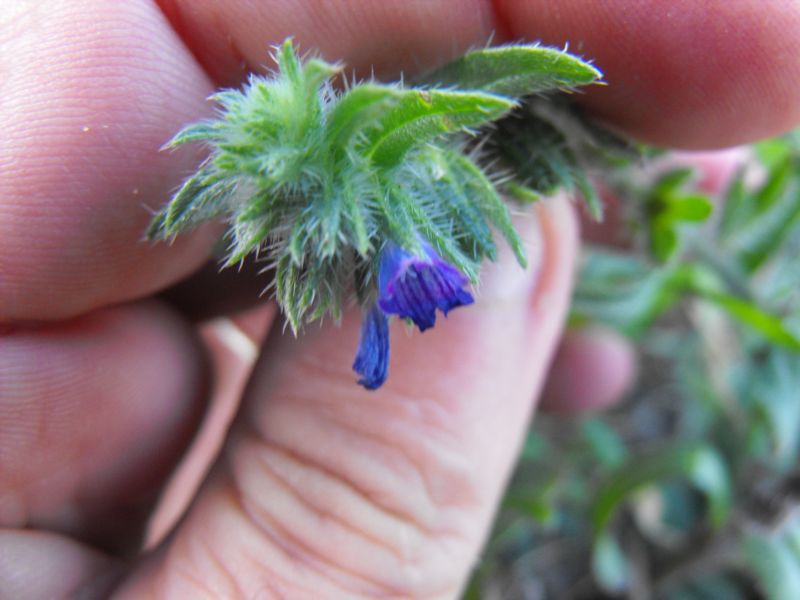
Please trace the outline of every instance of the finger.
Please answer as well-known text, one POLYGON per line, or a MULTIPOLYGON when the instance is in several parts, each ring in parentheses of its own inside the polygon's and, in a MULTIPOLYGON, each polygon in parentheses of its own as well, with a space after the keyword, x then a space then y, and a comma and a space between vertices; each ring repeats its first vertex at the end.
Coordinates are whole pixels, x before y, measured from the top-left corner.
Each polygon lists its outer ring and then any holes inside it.
POLYGON ((184 124, 205 115, 211 109, 204 100, 212 86, 156 7, 147 2, 116 2, 105 0, 74 2, 24 0, 0 3, 0 131, 0 321, 65 318, 96 307, 143 296, 180 278, 207 260, 211 231, 183 237, 173 245, 141 243, 153 209, 161 205, 172 190, 197 162, 198 154, 158 152, 160 147, 184 124))
POLYGON ((605 72, 608 86, 587 91, 586 104, 607 122, 650 143, 685 147, 716 147, 746 142, 785 131, 800 122, 800 55, 795 50, 800 21, 800 5, 794 2, 763 2, 756 0, 714 0, 700 3, 689 0, 606 1, 582 0, 485 0, 429 2, 348 2, 344 0, 287 4, 276 0, 255 3, 238 0, 222 4, 214 0, 161 0, 160 5, 199 59, 217 81, 233 86, 249 69, 264 66, 266 46, 293 35, 307 48, 317 48, 332 61, 341 59, 365 73, 374 64, 381 75, 394 77, 400 68, 412 73, 431 67, 472 46, 483 44, 495 32, 495 41, 529 39, 569 48, 593 60, 605 72))
POLYGON ((402 72, 418 72, 457 56, 473 45, 486 43, 495 27, 490 3, 484 0, 447 0, 436 2, 421 0, 402 2, 323 0, 287 3, 279 0, 252 2, 238 0, 222 3, 216 0, 157 0, 167 17, 215 81, 226 86, 237 86, 249 72, 269 69, 268 48, 291 35, 304 49, 318 51, 329 60, 342 60, 366 77, 374 70, 379 75, 395 78, 402 72))
POLYGON ((60 535, 40 531, 0 529, 0 590, 5 598, 17 598, 31 600, 49 600, 55 598, 106 598, 122 573, 121 564, 88 547, 60 535))
POLYGON ((258 354, 258 350, 269 331, 277 311, 273 303, 227 318, 219 318, 203 324, 200 328, 200 335, 210 356, 210 369, 215 375, 210 395, 211 401, 207 414, 190 447, 162 493, 158 504, 149 520, 144 547, 151 548, 158 544, 175 525, 191 502, 219 451, 235 414, 239 407, 243 392, 258 354))
POLYGON ((224 460, 169 543, 128 582, 120 597, 190 597, 202 593, 216 597, 249 596, 268 590, 278 596, 297 598, 358 597, 455 597, 473 563, 526 428, 534 394, 539 389, 566 311, 575 255, 576 231, 570 207, 560 202, 541 209, 538 270, 523 272, 507 262, 488 278, 476 306, 454 312, 424 336, 406 335, 403 324, 393 326, 391 373, 387 385, 374 394, 357 388, 349 364, 358 336, 359 318, 346 316, 342 328, 311 329, 295 341, 286 336, 273 336, 269 341, 224 454, 224 460))
POLYGON ((609 123, 645 141, 659 145, 690 148, 722 147, 748 142, 787 131, 800 122, 800 54, 796 53, 797 33, 800 29, 800 4, 788 1, 764 2, 757 0, 646 0, 642 1, 546 0, 494 0, 499 18, 511 38, 541 39, 545 43, 561 46, 569 42, 570 48, 594 60, 605 76, 608 86, 588 91, 585 104, 609 123))
POLYGON ((170 312, 154 304, 106 309, 63 324, 7 333, 0 344, 0 526, 42 528, 68 533, 116 550, 134 548, 161 486, 184 450, 202 414, 204 394, 202 356, 192 331, 170 312))
POLYGON ((637 360, 631 342, 614 330, 596 325, 567 332, 561 341, 542 396, 541 408, 552 413, 570 414, 607 408, 622 400, 635 381, 637 360))

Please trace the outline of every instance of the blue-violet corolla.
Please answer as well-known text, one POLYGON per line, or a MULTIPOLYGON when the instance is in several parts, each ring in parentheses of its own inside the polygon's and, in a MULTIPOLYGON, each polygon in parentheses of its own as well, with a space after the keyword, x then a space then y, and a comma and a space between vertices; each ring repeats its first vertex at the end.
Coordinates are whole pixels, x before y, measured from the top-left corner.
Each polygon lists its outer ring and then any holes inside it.
POLYGON ((381 252, 378 274, 378 301, 365 314, 362 326, 360 342, 353 368, 362 378, 357 382, 369 389, 376 389, 382 385, 387 376, 389 348, 387 316, 392 315, 411 320, 422 332, 435 325, 437 308, 445 315, 454 308, 473 303, 473 296, 464 288, 469 281, 459 270, 439 256, 429 244, 422 242, 424 256, 413 255, 393 242, 388 242, 381 252))

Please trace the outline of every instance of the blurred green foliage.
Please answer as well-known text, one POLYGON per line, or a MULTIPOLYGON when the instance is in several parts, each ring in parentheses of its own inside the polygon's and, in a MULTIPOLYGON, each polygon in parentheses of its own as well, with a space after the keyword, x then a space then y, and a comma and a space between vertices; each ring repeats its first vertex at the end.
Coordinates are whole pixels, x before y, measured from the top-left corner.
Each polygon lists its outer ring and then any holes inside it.
POLYGON ((581 419, 537 415, 486 551, 465 597, 490 599, 651 598, 668 600, 791 599, 800 597, 800 207, 800 135, 792 134, 753 146, 751 160, 740 169, 722 199, 709 197, 699 189, 697 173, 683 167, 655 174, 634 164, 621 168, 614 176, 635 236, 629 250, 586 249, 572 315, 574 323, 600 322, 616 329, 635 341, 641 357, 640 382, 622 407, 581 419))

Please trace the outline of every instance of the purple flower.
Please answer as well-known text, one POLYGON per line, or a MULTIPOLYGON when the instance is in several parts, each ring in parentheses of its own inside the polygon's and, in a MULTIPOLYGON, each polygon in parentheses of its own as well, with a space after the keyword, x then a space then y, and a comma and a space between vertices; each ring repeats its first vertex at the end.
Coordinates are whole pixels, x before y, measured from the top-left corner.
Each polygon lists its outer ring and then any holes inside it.
POLYGON ((362 377, 357 382, 371 391, 384 384, 388 374, 389 348, 388 314, 411 319, 421 332, 435 325, 437 308, 446 315, 450 310, 459 306, 471 304, 474 300, 471 294, 463 289, 469 281, 458 269, 444 260, 428 245, 423 243, 424 257, 413 255, 390 241, 381 253, 378 277, 378 301, 364 314, 359 345, 352 369, 362 377))
POLYGON ((382 252, 379 269, 378 280, 379 293, 378 305, 385 313, 411 319, 421 332, 435 325, 437 307, 446 315, 452 308, 473 303, 473 296, 463 288, 469 281, 459 270, 440 257, 430 245, 423 243, 424 257, 415 256, 406 251, 393 242, 389 242, 382 252))
POLYGON ((362 323, 360 340, 357 353, 352 367, 362 378, 357 382, 368 389, 373 390, 378 388, 385 382, 388 372, 389 350, 388 318, 377 305, 373 305, 371 309, 365 313, 362 323))

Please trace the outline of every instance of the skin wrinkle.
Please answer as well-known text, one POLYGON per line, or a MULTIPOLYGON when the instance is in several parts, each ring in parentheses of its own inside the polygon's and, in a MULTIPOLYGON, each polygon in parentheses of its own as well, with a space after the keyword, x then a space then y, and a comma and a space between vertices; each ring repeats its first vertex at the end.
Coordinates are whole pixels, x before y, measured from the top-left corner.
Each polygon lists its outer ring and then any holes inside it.
MULTIPOLYGON (((258 531, 270 541, 273 548, 278 550, 292 563, 298 563, 305 567, 310 567, 322 575, 327 583, 342 591, 353 591, 343 587, 336 577, 330 577, 330 569, 326 569, 327 573, 318 572, 327 567, 332 567, 333 571, 349 575, 356 579, 372 583, 368 578, 359 576, 332 563, 291 533, 291 529, 282 526, 275 517, 271 516, 266 509, 248 500, 250 494, 246 494, 241 488, 239 479, 234 477, 233 489, 242 515, 251 523, 255 525, 258 531)), ((287 587, 297 588, 296 582, 292 581, 287 587)), ((270 568, 265 568, 267 572, 272 572, 270 568)))
MULTIPOLYGON (((258 433, 250 433, 259 439, 261 444, 272 448, 285 454, 302 465, 316 470, 331 480, 340 482, 358 496, 382 512, 402 522, 413 526, 426 536, 433 536, 440 532, 432 529, 424 521, 410 513, 391 508, 380 501, 380 495, 362 488, 343 473, 338 472, 314 459, 305 456, 295 448, 291 448, 275 441, 268 441, 258 433)), ((432 500, 428 506, 435 506, 432 500)))
MULTIPOLYGON (((299 396, 291 400, 293 404, 302 403, 315 407, 315 414, 327 419, 337 427, 357 420, 368 422, 370 427, 392 425, 393 429, 407 428, 422 439, 431 439, 435 436, 441 444, 458 444, 460 435, 446 427, 454 415, 448 408, 452 408, 436 402, 410 402, 408 396, 391 389, 384 389, 381 402, 374 402, 369 405, 369 410, 365 412, 364 407, 350 404, 343 406, 339 402, 326 400, 329 396, 318 397, 313 400, 299 396)), ((365 428, 354 429, 350 424, 350 429, 360 434, 365 428)))
MULTIPOLYGON (((296 451, 282 445, 276 446, 283 452, 287 452, 294 459, 299 459, 302 463, 311 467, 311 468, 318 469, 336 481, 340 481, 350 488, 356 489, 360 494, 364 495, 365 493, 361 487, 354 483, 344 473, 334 473, 314 459, 298 455, 296 451)), ((385 510, 385 507, 380 506, 378 498, 372 499, 373 494, 366 493, 373 505, 377 502, 380 510, 385 510)), ((269 434, 257 432, 248 435, 255 435, 258 440, 269 434)), ((287 400, 294 408, 297 403, 293 400, 287 400)), ((408 517, 400 517, 404 522, 408 522, 408 517)), ((304 410, 302 406, 295 407, 301 412, 304 410)), ((270 439, 270 444, 274 446, 277 442, 270 439)), ((243 421, 249 428, 250 420, 243 421)), ((279 430, 285 429, 285 426, 278 425, 279 430)), ((382 444, 386 444, 385 440, 380 440, 382 444)), ((365 455, 372 455, 368 450, 365 455)), ((357 431, 358 435, 361 436, 361 432, 357 431)), ((390 494, 389 497, 395 496, 390 494)), ((308 436, 300 436, 304 438, 308 436)), ((263 440, 259 443, 264 443, 263 440)))
MULTIPOLYGON (((210 561, 215 568, 217 574, 221 574, 227 584, 228 593, 224 597, 237 598, 243 598, 246 596, 245 591, 240 585, 238 580, 234 573, 230 570, 225 561, 220 557, 215 549, 216 545, 212 544, 208 539, 200 537, 198 550, 202 551, 205 558, 210 561), (232 590, 236 593, 231 593, 232 590)), ((207 591, 209 598, 219 597, 218 590, 215 595, 209 588, 207 591)))
MULTIPOLYGON (((218 592, 217 580, 213 580, 215 584, 213 590, 208 581, 208 571, 204 570, 197 570, 178 564, 174 571, 175 576, 191 583, 192 587, 202 593, 210 600, 214 600, 221 597, 218 592)), ((208 550, 209 544, 202 540, 199 542, 206 551, 202 554, 206 560, 210 560, 215 566, 218 560, 215 556, 210 556, 208 550)), ((154 594, 150 596, 156 598, 160 597, 164 594, 154 594)), ((169 584, 162 584, 162 587, 169 587, 169 584)), ((225 572, 222 577, 226 578, 225 572)), ((193 593, 192 598, 196 597, 193 593)))
MULTIPOLYGON (((400 481, 397 476, 387 476, 385 468, 397 454, 393 453, 389 455, 388 459, 381 454, 377 459, 376 448, 365 440, 352 440, 347 451, 354 451, 360 459, 340 469, 334 457, 340 454, 342 448, 337 444, 329 445, 328 449, 315 452, 307 456, 299 451, 293 439, 286 439, 279 430, 275 430, 277 435, 270 436, 271 441, 284 447, 293 447, 296 456, 301 456, 310 464, 314 464, 330 473, 333 478, 341 480, 348 480, 372 501, 383 509, 396 514, 405 521, 412 520, 421 524, 425 522, 418 516, 414 517, 413 512, 422 510, 431 515, 428 519, 433 520, 433 513, 437 510, 436 505, 425 491, 418 486, 413 486, 416 493, 412 496, 400 494, 398 488, 400 481), (383 499, 398 499, 398 493, 405 500, 392 507, 387 505, 383 499), (365 488, 368 483, 370 489, 365 488)), ((403 482, 409 483, 408 473, 419 476, 419 471, 412 464, 410 471, 404 470, 401 477, 403 482)), ((329 430, 315 421, 312 425, 315 434, 329 430)), ((262 438, 267 439, 268 434, 261 432, 262 438)), ((404 484, 403 489, 409 489, 404 484)))
MULTIPOLYGON (((424 494, 428 499, 428 505, 441 510, 443 504, 452 507, 453 500, 460 500, 459 504, 454 505, 462 508, 480 505, 480 495, 476 493, 469 493, 475 486, 466 481, 470 472, 469 465, 465 464, 461 472, 463 479, 463 487, 458 486, 458 493, 448 494, 445 498, 437 497, 432 481, 441 478, 427 472, 431 469, 426 469, 423 465, 429 462, 433 467, 440 466, 436 459, 431 460, 431 456, 416 457, 409 451, 409 447, 420 447, 409 443, 405 440, 390 438, 385 430, 382 434, 368 432, 356 427, 346 419, 342 419, 335 423, 340 428, 353 435, 354 439, 365 438, 374 443, 379 447, 384 447, 388 450, 396 450, 409 466, 423 487, 424 494)), ((445 530, 432 530, 431 524, 425 524, 415 519, 423 530, 428 533, 444 534, 445 530)), ((456 474, 451 462, 446 467, 440 468, 441 472, 446 473, 448 478, 456 474)), ((433 444, 421 436, 420 444, 433 444)), ((455 451, 452 456, 459 456, 455 451)), ((405 518, 413 518, 411 514, 405 518)), ((378 499, 371 498, 375 503, 378 499)), ((433 521, 439 520, 435 517, 433 521)))
MULTIPOLYGON (((241 504, 244 512, 253 523, 272 540, 274 547, 281 548, 291 560, 311 567, 324 577, 326 582, 335 586, 342 591, 349 593, 369 594, 369 597, 382 597, 388 594, 394 596, 398 594, 402 597, 423 598, 419 593, 407 593, 406 590, 379 579, 358 573, 352 569, 334 563, 328 554, 314 548, 292 533, 291 529, 281 525, 277 518, 270 516, 269 512, 249 503, 242 495, 241 504), (336 576, 338 572, 358 581, 362 581, 372 588, 358 589, 348 586, 336 576)), ((295 587, 296 583, 292 582, 291 586, 295 587)), ((435 595, 440 592, 430 592, 435 595)))
MULTIPOLYGON (((458 537, 458 531, 446 528, 433 528, 430 524, 422 522, 419 518, 415 518, 413 514, 405 514, 396 512, 382 505, 378 498, 357 486, 354 482, 344 479, 340 476, 314 463, 302 462, 302 457, 292 450, 272 445, 272 448, 290 459, 298 462, 305 467, 317 471, 332 481, 340 483, 345 489, 373 508, 379 513, 387 516, 392 520, 402 524, 408 526, 418 533, 420 537, 434 538, 446 535, 458 537)), ((430 505, 436 506, 435 502, 431 500, 430 505)), ((355 433, 360 436, 360 431, 355 433)), ((440 519, 432 519, 436 521, 440 519)))
MULTIPOLYGON (((313 547, 310 543, 302 539, 303 535, 293 533, 292 528, 282 525, 282 519, 276 515, 272 514, 269 503, 257 503, 248 499, 252 494, 245 494, 240 491, 241 501, 251 519, 255 519, 262 530, 272 527, 271 536, 274 541, 278 536, 282 541, 282 545, 287 545, 296 550, 289 553, 297 559, 309 564, 315 568, 326 565, 332 569, 326 569, 330 581, 336 581, 336 578, 331 576, 330 571, 343 573, 359 581, 363 581, 377 589, 382 588, 382 582, 358 572, 335 560, 336 553, 329 553, 313 547), (266 528, 263 521, 267 522, 266 528), (308 560, 309 557, 316 560, 308 560)), ((287 491, 294 497, 300 499, 297 493, 282 481, 274 472, 262 462, 268 478, 287 491)), ((304 501, 300 502, 316 514, 321 521, 329 519, 343 525, 341 521, 329 513, 319 512, 317 508, 304 501)), ((376 542, 376 544, 384 547, 400 559, 401 555, 387 546, 376 542)), ((368 541, 373 541, 369 536, 363 535, 368 541)), ((355 531, 353 527, 345 527, 355 531)), ((350 588, 345 591, 355 591, 350 588)))
POLYGON ((399 559, 403 558, 401 552, 376 536, 341 517, 332 510, 327 510, 309 500, 286 478, 281 476, 271 465, 267 456, 260 456, 257 460, 264 470, 269 471, 269 476, 281 487, 290 493, 297 503, 305 507, 310 512, 316 513, 320 521, 330 520, 361 537, 371 544, 382 547, 399 559))

